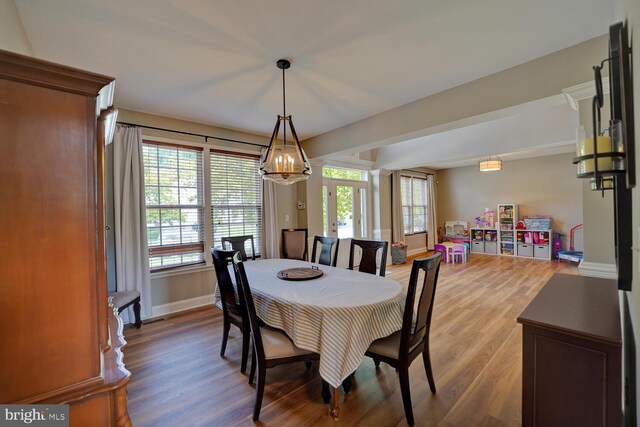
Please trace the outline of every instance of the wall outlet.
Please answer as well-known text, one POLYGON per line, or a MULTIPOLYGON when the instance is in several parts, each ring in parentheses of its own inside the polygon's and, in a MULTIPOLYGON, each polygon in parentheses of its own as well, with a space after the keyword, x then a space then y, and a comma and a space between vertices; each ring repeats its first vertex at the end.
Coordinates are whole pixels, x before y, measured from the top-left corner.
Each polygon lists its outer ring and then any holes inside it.
POLYGON ((287 214, 285 216, 285 222, 289 222, 290 220, 290 216, 291 215, 287 214))
POLYGON ((297 201, 297 208, 298 210, 302 210, 306 209, 306 203, 301 201, 297 201))

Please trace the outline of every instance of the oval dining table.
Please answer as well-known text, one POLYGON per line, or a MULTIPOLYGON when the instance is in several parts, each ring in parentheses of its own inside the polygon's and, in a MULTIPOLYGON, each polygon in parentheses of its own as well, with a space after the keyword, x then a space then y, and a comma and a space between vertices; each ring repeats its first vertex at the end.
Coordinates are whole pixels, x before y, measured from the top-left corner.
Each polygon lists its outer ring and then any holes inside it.
MULTIPOLYGON (((365 352, 374 340, 385 337, 401 329, 406 293, 402 285, 393 280, 375 275, 302 261, 283 259, 264 259, 244 263, 258 316, 265 324, 284 331, 299 348, 320 354, 319 373, 324 381, 334 388, 333 416, 337 418, 339 413, 338 388, 356 369, 363 360, 365 352), (302 281, 284 280, 277 277, 279 271, 286 269, 317 266, 323 273, 322 277, 302 281)), ((326 404, 330 398, 323 392, 326 404)))

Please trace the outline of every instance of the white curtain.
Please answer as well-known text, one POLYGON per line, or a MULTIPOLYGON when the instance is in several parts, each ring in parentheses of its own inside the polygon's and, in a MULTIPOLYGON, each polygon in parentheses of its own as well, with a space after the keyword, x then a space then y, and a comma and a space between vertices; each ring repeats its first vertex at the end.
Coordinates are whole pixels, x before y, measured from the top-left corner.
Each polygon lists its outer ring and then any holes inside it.
POLYGON ((393 194, 392 205, 392 215, 393 219, 392 228, 392 240, 395 242, 404 242, 405 237, 404 230, 403 210, 402 205, 401 182, 401 177, 400 170, 392 173, 392 190, 393 194))
MULTIPOLYGON (((279 245, 278 241, 279 235, 277 225, 277 217, 276 184, 270 180, 263 180, 262 208, 262 244, 261 257, 266 259, 273 258, 279 258, 279 245)), ((266 148, 262 148, 262 157, 266 153, 266 148)))
POLYGON ((434 179, 434 175, 427 175, 427 231, 428 229, 427 238, 427 250, 433 250, 434 246, 437 242, 437 229, 436 206, 435 196, 434 179))
MULTIPOLYGON (((144 172, 141 128, 127 127, 118 125, 115 132, 113 151, 115 237, 116 281, 118 291, 135 290, 140 291, 141 297, 142 317, 152 317, 152 307, 150 285, 149 258, 147 241, 144 181, 144 172)), ((128 318, 124 316, 123 320, 133 319, 132 308, 128 308, 128 318)))

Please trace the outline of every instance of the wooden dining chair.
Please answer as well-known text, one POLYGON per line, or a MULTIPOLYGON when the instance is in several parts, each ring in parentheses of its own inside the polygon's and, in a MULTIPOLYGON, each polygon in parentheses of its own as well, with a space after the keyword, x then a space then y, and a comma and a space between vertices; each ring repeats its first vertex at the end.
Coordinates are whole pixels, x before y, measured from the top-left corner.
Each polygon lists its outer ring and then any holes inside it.
POLYGON ((285 333, 280 330, 266 326, 261 328, 256 312, 252 293, 241 257, 236 254, 233 259, 237 287, 242 290, 250 327, 253 344, 252 364, 248 383, 252 384, 257 370, 256 398, 253 417, 256 422, 259 418, 264 391, 266 373, 266 369, 282 364, 302 361, 319 360, 319 354, 298 348, 285 333))
POLYGON ((237 326, 241 331, 243 338, 242 345, 241 368, 241 373, 245 373, 247 364, 250 339, 250 334, 249 323, 244 302, 244 299, 241 288, 236 290, 233 284, 229 273, 228 266, 236 251, 232 250, 223 250, 211 248, 212 257, 220 296, 220 301, 215 305, 223 311, 223 338, 220 353, 220 357, 224 356, 227 344, 231 324, 237 326))
POLYGON ((356 246, 360 247, 362 251, 362 256, 360 260, 358 271, 369 273, 374 275, 378 272, 380 276, 384 277, 386 269, 386 262, 388 247, 388 242, 384 241, 373 241, 352 239, 351 242, 348 269, 353 271, 354 263, 354 251, 356 246), (377 254, 379 249, 382 249, 379 272, 377 266, 377 254))
POLYGON ((302 260, 307 261, 308 245, 308 230, 304 228, 302 229, 282 229, 282 242, 283 258, 288 259, 302 260))
POLYGON ((436 390, 430 359, 429 342, 429 336, 434 300, 442 254, 437 253, 429 258, 414 260, 409 281, 402 326, 401 330, 394 333, 387 337, 375 340, 364 355, 372 357, 377 368, 381 360, 395 368, 399 375, 402 398, 407 421, 410 426, 414 424, 408 371, 411 364, 421 353, 430 390, 435 394, 436 390), (419 293, 417 309, 414 316, 415 299, 418 293, 417 286, 420 273, 423 272, 422 288, 419 293))
POLYGON ((230 246, 235 251, 240 252, 243 261, 247 261, 248 259, 245 247, 248 240, 250 240, 251 248, 251 259, 254 260, 256 259, 255 253, 256 254, 253 235, 246 235, 244 236, 238 236, 222 237, 222 245, 225 249, 230 246))
POLYGON ((317 245, 320 244, 321 248, 317 263, 324 265, 336 267, 337 263, 339 246, 339 238, 316 236, 314 238, 311 261, 312 263, 316 262, 317 245), (333 257, 332 254, 332 249, 333 251, 333 257))

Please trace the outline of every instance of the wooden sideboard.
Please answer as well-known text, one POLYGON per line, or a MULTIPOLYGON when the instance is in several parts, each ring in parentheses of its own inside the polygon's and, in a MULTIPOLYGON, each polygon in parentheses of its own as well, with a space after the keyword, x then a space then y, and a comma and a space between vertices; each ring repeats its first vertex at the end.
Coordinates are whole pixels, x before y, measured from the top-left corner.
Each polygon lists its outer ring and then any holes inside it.
POLYGON ((622 355, 622 341, 617 281, 564 274, 555 274, 517 319, 523 326, 523 395, 522 408, 523 426, 565 427, 574 426, 620 426, 622 422, 622 375, 621 371, 622 355))
POLYGON ((70 407, 70 425, 75 426, 131 426, 126 406, 126 386, 131 376, 122 363, 122 323, 107 300, 105 261, 103 190, 104 122, 113 109, 101 110, 100 91, 113 82, 112 78, 0 50, 0 198, 2 202, 0 248, 0 402, 5 403, 68 403, 70 407))

